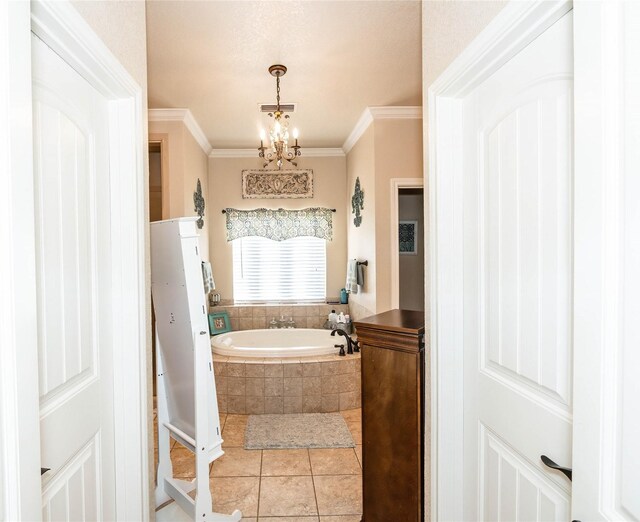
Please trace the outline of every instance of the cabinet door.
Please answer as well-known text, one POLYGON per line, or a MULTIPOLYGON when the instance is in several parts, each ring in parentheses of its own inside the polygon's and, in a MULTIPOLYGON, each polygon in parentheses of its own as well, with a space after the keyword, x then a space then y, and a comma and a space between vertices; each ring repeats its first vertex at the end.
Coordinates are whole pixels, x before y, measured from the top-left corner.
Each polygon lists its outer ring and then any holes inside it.
POLYGON ((421 464, 422 460, 421 395, 420 354, 385 349, 366 344, 362 348, 363 446, 363 481, 364 519, 368 522, 395 520, 412 521, 421 520, 422 488, 421 464))

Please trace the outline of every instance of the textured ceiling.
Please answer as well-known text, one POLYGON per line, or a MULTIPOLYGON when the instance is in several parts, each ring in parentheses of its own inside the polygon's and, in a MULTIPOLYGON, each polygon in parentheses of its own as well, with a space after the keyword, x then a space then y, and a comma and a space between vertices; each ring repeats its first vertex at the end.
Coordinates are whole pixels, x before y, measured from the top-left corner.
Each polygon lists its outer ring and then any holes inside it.
POLYGON ((165 1, 150 0, 147 4, 148 84, 149 108, 189 108, 214 148, 248 148, 257 146, 259 128, 268 126, 268 116, 258 113, 258 103, 275 103, 275 80, 266 70, 274 63, 283 63, 289 70, 281 81, 281 102, 298 103, 297 112, 291 116, 292 126, 299 128, 301 145, 308 147, 341 147, 366 106, 421 105, 421 4, 417 1, 165 1))

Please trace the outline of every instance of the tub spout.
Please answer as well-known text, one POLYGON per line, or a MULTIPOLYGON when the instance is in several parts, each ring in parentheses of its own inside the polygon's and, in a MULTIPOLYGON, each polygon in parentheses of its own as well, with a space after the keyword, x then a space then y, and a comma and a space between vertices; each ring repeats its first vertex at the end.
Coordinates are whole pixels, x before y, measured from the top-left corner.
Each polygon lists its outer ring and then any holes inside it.
MULTIPOLYGON (((348 354, 352 354, 354 353, 353 349, 355 341, 343 330, 341 329, 335 329, 331 331, 331 336, 339 335, 345 337, 345 338, 347 342, 347 352, 348 354)), ((357 342, 356 345, 357 347, 357 342)))

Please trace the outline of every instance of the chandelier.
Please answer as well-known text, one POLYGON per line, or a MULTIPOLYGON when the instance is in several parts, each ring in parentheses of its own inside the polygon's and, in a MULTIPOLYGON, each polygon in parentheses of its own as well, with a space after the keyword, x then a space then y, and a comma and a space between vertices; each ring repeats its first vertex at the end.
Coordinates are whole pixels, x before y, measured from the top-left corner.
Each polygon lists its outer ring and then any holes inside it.
POLYGON ((270 74, 276 78, 276 108, 274 112, 268 113, 274 120, 269 130, 269 146, 264 146, 265 135, 265 131, 261 129, 260 138, 259 157, 265 159, 264 167, 275 161, 278 169, 282 169, 283 161, 287 161, 296 166, 295 158, 301 156, 300 147, 298 144, 298 133, 297 129, 293 129, 293 138, 296 144, 289 146, 289 115, 284 115, 280 105, 280 78, 286 73, 287 69, 284 65, 275 64, 268 68, 270 74))

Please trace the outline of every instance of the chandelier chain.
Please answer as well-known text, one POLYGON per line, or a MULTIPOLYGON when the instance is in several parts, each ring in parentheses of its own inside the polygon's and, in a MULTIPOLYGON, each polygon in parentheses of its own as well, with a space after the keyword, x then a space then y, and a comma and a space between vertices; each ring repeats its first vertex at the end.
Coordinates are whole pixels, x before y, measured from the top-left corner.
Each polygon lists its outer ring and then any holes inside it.
POLYGON ((276 109, 279 113, 280 111, 280 76, 278 76, 276 77, 277 89, 277 107, 276 109))

